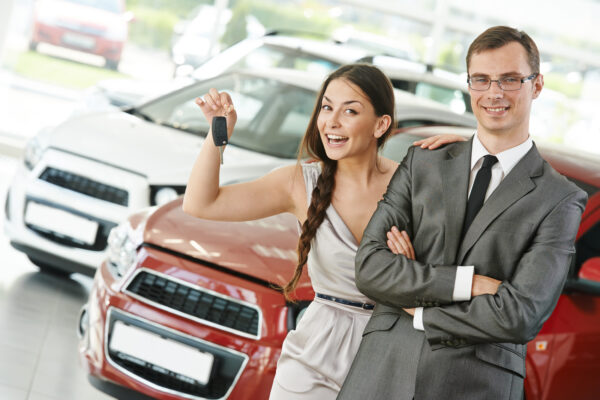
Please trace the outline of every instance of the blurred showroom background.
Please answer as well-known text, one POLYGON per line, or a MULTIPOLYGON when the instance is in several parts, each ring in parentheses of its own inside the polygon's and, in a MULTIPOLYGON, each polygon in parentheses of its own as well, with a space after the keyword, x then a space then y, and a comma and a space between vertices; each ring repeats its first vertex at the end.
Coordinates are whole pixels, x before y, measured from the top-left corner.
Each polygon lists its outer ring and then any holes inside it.
MULTIPOLYGON (((141 79, 159 85, 187 72, 181 65, 186 54, 197 66, 212 55, 247 36, 259 36, 266 31, 282 29, 339 38, 367 38, 386 52, 464 75, 464 59, 469 42, 487 26, 506 24, 526 30, 538 43, 542 58, 542 72, 545 76, 545 90, 535 103, 531 131, 536 139, 572 146, 585 151, 600 152, 600 37, 597 21, 600 16, 600 2, 595 0, 574 0, 568 3, 557 0, 542 2, 509 0, 501 2, 444 0, 397 0, 382 2, 359 0, 251 0, 126 0, 120 17, 124 24, 114 23, 109 33, 124 42, 120 61, 107 61, 100 56, 75 51, 43 43, 32 46, 35 0, 2 0, 0 4, 0 134, 5 142, 19 147, 43 126, 56 124, 68 116, 97 82, 114 78, 141 79)), ((104 0, 107 6, 123 7, 120 0, 104 0)))

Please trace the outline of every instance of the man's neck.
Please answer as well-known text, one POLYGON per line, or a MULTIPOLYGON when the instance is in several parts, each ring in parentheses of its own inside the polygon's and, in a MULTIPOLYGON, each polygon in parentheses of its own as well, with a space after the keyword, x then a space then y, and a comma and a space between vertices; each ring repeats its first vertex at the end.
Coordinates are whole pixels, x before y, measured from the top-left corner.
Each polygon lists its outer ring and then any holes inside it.
POLYGON ((510 133, 490 134, 484 130, 478 129, 477 134, 480 141, 490 154, 494 155, 517 146, 525 142, 529 138, 529 134, 527 131, 516 133, 510 133))

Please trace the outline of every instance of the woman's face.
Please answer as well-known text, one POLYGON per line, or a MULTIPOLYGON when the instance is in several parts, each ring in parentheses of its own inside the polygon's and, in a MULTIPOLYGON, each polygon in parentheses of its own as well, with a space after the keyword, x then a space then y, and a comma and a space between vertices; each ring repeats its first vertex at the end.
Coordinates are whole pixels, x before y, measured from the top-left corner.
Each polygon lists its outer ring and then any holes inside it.
POLYGON ((325 90, 318 118, 317 124, 326 153, 330 159, 338 160, 354 156, 360 156, 369 151, 377 152, 377 138, 384 134, 388 126, 381 120, 386 118, 377 116, 369 99, 359 87, 344 78, 339 78, 331 81, 325 90))

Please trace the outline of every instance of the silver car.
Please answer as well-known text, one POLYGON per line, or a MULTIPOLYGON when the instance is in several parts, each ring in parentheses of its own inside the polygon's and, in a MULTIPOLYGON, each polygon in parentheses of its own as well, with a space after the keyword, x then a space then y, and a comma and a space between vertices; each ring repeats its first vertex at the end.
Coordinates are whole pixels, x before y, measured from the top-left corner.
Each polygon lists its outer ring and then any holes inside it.
MULTIPOLYGON (((9 190, 6 202, 5 232, 14 247, 23 252, 41 269, 64 273, 77 272, 92 275, 104 257, 110 230, 135 210, 165 203, 183 193, 192 166, 208 130, 208 125, 194 100, 214 86, 229 92, 236 106, 238 117, 236 131, 225 153, 221 176, 221 184, 244 181, 258 177, 277 167, 296 162, 298 148, 313 109, 316 95, 325 76, 304 71, 276 69, 259 72, 232 72, 177 90, 140 107, 72 117, 53 129, 42 132, 28 143, 22 165, 18 169, 9 190)), ((396 89, 396 115, 398 127, 441 123, 455 125, 476 126, 473 116, 453 112, 446 106, 396 89)))

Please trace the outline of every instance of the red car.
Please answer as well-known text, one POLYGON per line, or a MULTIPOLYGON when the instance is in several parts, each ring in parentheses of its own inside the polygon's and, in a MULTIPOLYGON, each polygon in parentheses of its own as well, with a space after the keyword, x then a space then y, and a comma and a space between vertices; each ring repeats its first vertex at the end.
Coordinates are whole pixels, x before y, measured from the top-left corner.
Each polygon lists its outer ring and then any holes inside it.
MULTIPOLYGON (((183 214, 180 199, 156 209, 138 213, 112 231, 109 240, 110 256, 97 272, 88 304, 82 310, 80 321, 80 357, 93 385, 120 398, 130 396, 133 390, 158 399, 267 399, 284 337, 293 328, 314 295, 306 276, 297 290, 298 303, 288 304, 276 287, 287 281, 295 265, 298 230, 295 218, 287 214, 245 223, 215 222, 196 219, 183 214)), ((527 399, 598 398, 596 377, 600 368, 600 223, 600 160, 543 146, 537 146, 557 170, 566 175, 589 193, 590 198, 577 239, 577 258, 572 265, 568 283, 555 311, 528 349, 526 389, 527 399)), ((400 161, 413 141, 423 136, 445 132, 472 134, 472 130, 444 127, 409 128, 390 139, 383 153, 400 161)))
POLYGON ((128 34, 128 23, 132 20, 133 16, 130 12, 126 12, 124 0, 38 0, 35 5, 33 16, 33 28, 29 46, 31 50, 36 50, 39 43, 47 43, 97 55, 105 58, 106 66, 111 69, 117 69, 128 34))

